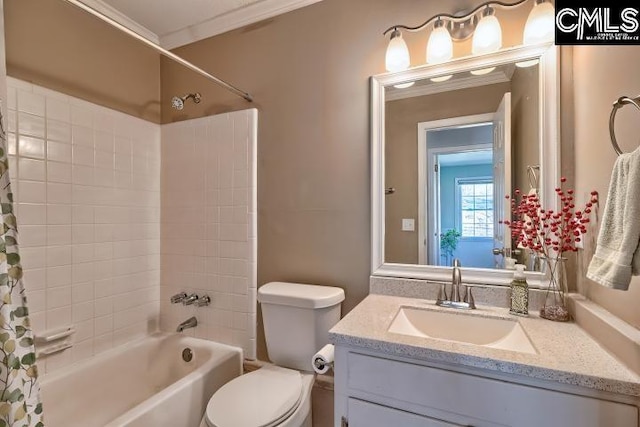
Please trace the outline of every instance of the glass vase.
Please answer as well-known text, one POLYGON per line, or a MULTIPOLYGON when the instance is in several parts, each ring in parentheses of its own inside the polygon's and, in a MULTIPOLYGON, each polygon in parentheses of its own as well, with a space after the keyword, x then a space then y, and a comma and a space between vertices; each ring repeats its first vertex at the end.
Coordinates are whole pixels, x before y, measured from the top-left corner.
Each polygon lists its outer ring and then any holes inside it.
POLYGON ((570 320, 570 315, 567 307, 566 296, 568 292, 566 270, 566 263, 567 259, 563 257, 545 258, 542 259, 546 268, 546 275, 549 280, 549 285, 545 294, 545 299, 542 307, 540 310, 540 316, 548 320, 564 322, 570 320))

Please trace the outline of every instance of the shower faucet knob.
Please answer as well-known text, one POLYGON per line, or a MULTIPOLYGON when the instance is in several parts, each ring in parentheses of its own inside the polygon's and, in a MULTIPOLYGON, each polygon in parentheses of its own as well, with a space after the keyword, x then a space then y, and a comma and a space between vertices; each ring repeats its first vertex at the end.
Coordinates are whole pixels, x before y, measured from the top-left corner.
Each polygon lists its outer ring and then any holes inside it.
POLYGON ((189 295, 182 301, 183 305, 191 305, 195 303, 199 298, 197 294, 195 293, 193 293, 189 295))
POLYGON ((198 299, 195 303, 196 306, 198 307, 202 307, 209 306, 211 302, 211 298, 207 295, 204 295, 198 299))
POLYGON ((184 292, 182 292, 172 296, 170 299, 171 303, 174 304, 182 302, 187 298, 187 294, 184 292))

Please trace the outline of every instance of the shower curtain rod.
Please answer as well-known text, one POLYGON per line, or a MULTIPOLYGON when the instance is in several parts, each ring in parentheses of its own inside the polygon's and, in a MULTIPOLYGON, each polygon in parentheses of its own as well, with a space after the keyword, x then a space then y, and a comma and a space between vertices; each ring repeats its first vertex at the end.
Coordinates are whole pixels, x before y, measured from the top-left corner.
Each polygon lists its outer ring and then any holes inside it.
POLYGON ((254 102, 251 95, 224 81, 212 75, 188 61, 156 44, 107 16, 97 11, 78 0, 64 0, 67 2, 100 19, 143 43, 163 55, 173 60, 187 68, 199 74, 239 96, 250 102, 254 102))

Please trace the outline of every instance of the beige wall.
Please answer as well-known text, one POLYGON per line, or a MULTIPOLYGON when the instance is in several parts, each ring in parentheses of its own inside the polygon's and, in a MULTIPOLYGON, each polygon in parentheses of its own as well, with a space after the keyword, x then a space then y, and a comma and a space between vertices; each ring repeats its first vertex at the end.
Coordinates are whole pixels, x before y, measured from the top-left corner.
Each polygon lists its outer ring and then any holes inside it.
POLYGON ((141 118, 158 123, 160 118, 160 64, 159 55, 139 42, 82 11, 60 0, 4 0, 7 71, 10 76, 27 81, 141 118))
MULTIPOLYGON (((456 0, 429 2, 422 0, 324 0, 313 5, 251 26, 198 42, 176 50, 178 54, 251 93, 260 112, 258 133, 258 285, 274 280, 296 281, 340 286, 346 290, 345 313, 354 307, 368 292, 368 279, 370 272, 370 213, 369 76, 384 72, 384 55, 388 39, 381 36, 384 30, 395 23, 415 24, 439 12, 453 12, 470 9, 481 1, 456 0)), ((162 59, 162 101, 167 102, 174 95, 199 90, 204 98, 199 106, 190 105, 180 112, 163 108, 163 123, 247 108, 247 102, 162 59)), ((503 21, 504 46, 521 44, 523 27, 529 7, 508 11, 496 11, 503 21)), ((427 31, 406 35, 414 66, 424 62, 427 31)), ((455 55, 469 54, 470 42, 455 45, 455 55)), ((259 335, 259 357, 266 357, 263 342, 259 335)))
POLYGON ((496 84, 386 102, 385 143, 385 187, 394 187, 397 192, 385 198, 385 262, 418 264, 418 223, 420 219, 418 213, 418 160, 417 127, 418 123, 455 117, 496 112, 505 92, 510 91, 510 82, 496 84), (415 232, 401 231, 402 218, 416 218, 415 232))
MULTIPOLYGON (((637 96, 640 92, 640 81, 636 70, 640 69, 640 50, 637 46, 621 47, 606 46, 608 47, 573 47, 573 58, 575 125, 575 170, 576 194, 584 199, 591 190, 597 190, 601 195, 600 214, 603 210, 611 174, 616 155, 610 143, 608 124, 612 103, 622 95, 637 96)), ((588 261, 593 251, 593 241, 589 246, 578 266, 578 281, 579 289, 590 298, 636 327, 640 329, 640 311, 637 306, 640 299, 640 279, 634 278, 627 292, 610 290, 587 280, 585 276, 588 261)), ((617 127, 616 135, 623 151, 630 152, 638 147, 640 128, 639 112, 630 106, 619 111, 616 119, 617 127)), ((595 232, 589 240, 595 239, 595 232)))
POLYGON ((513 157, 513 187, 526 191, 530 188, 527 172, 527 167, 531 165, 539 165, 539 116, 538 112, 539 104, 539 85, 538 66, 523 68, 516 67, 512 79, 512 130, 513 146, 518 148, 512 151, 513 157))

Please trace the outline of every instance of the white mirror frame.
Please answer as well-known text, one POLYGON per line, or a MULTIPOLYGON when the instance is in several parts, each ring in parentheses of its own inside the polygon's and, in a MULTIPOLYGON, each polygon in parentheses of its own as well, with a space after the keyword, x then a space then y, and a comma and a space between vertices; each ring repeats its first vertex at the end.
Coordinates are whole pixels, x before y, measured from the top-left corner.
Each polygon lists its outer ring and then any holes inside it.
MULTIPOLYGON (((458 58, 442 64, 420 66, 401 72, 380 74, 371 77, 371 137, 372 181, 371 185, 372 217, 372 276, 424 279, 438 281, 451 281, 452 267, 407 264, 384 263, 385 235, 385 139, 385 87, 418 80, 523 61, 529 59, 539 59, 539 127, 540 142, 539 146, 541 203, 548 209, 557 209, 558 204, 555 189, 560 179, 560 127, 559 48, 550 43, 533 46, 523 46, 506 49, 490 54, 458 58)), ((469 268, 463 267, 463 281, 468 283, 507 285, 512 279, 514 271, 495 269, 469 268)), ((527 272, 527 281, 531 287, 547 287, 543 274, 537 272, 527 272)))

